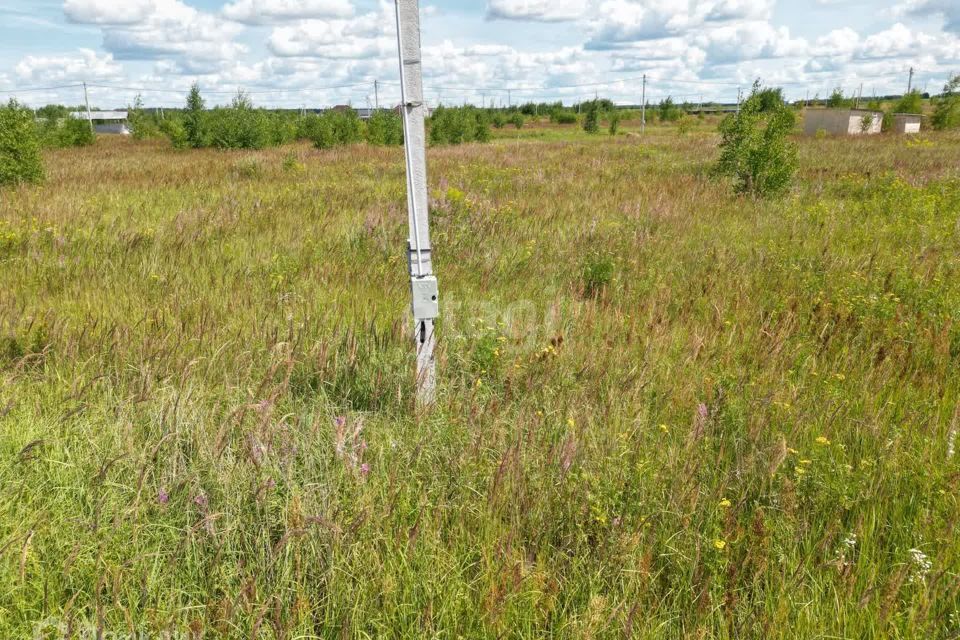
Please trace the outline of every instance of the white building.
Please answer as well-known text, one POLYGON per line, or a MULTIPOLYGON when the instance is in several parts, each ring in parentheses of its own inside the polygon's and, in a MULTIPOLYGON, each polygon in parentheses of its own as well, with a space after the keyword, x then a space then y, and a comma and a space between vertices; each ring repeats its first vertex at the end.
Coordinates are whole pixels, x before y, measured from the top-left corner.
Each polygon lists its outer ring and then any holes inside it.
POLYGON ((918 114, 894 114, 893 118, 894 122, 893 131, 898 134, 919 134, 921 130, 923 116, 918 114))
POLYGON ((128 111, 93 111, 89 114, 86 112, 74 112, 70 114, 72 118, 83 120, 92 120, 94 124, 95 133, 106 134, 131 135, 128 123, 128 111))
POLYGON ((804 130, 806 135, 813 136, 822 131, 829 135, 876 135, 882 132, 883 113, 878 111, 857 109, 805 109, 804 114, 804 130))

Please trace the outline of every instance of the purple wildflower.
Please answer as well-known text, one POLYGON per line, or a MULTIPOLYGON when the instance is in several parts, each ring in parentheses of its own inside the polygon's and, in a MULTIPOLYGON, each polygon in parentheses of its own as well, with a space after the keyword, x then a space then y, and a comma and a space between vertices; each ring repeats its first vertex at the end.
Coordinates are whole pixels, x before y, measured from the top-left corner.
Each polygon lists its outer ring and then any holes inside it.
POLYGON ((159 504, 164 505, 168 504, 170 499, 169 495, 165 489, 161 488, 158 493, 157 500, 159 504))

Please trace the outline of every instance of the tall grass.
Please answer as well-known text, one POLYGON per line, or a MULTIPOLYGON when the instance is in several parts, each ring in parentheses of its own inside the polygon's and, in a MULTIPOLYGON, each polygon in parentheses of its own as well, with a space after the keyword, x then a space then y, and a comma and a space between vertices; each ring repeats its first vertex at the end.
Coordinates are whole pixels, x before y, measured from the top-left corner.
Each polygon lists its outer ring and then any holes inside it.
POLYGON ((402 153, 398 147, 295 148, 302 171, 285 170, 291 148, 253 152, 173 151, 163 143, 100 139, 96 148, 49 151, 47 187, 23 186, 0 195, 0 363, 0 638, 30 637, 44 619, 49 633, 245 638, 952 638, 958 635, 960 461, 948 448, 959 421, 958 138, 940 133, 909 147, 900 139, 801 140, 799 184, 783 202, 743 201, 708 176, 715 135, 650 126, 641 140, 626 122, 621 137, 515 138, 429 150, 435 249, 444 294, 439 402, 431 414, 413 415, 404 246, 407 234, 402 153))

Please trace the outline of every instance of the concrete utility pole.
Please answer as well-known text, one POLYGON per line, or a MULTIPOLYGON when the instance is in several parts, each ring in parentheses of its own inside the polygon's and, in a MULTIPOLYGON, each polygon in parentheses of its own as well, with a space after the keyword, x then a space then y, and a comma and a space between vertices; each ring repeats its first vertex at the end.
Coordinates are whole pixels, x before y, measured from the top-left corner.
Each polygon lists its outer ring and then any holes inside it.
POLYGON ((742 88, 738 87, 737 105, 736 112, 738 116, 740 114, 742 98, 742 88))
POLYGON ((379 110, 380 106, 379 105, 379 85, 378 80, 375 80, 374 84, 375 94, 375 106, 376 110, 379 110))
POLYGON ((412 306, 417 365, 416 369, 417 401, 419 407, 430 406, 435 399, 436 377, 435 349, 436 345, 435 322, 439 315, 439 296, 437 279, 433 274, 429 224, 425 142, 425 109, 423 94, 419 8, 419 0, 395 0, 400 64, 401 95, 405 142, 408 213, 410 232, 408 244, 408 259, 411 278, 412 306))
POLYGON ((646 108, 646 95, 647 77, 644 73, 642 80, 642 96, 641 119, 641 132, 645 134, 646 116, 645 118, 646 108))
POLYGON ((93 123, 92 118, 91 110, 88 95, 87 86, 86 82, 83 82, 84 95, 89 126, 91 131, 91 133, 95 133, 95 128, 93 123))
POLYGON ((863 91, 863 83, 861 82, 856 103, 856 109, 859 109, 861 103, 863 91))
POLYGON ((512 108, 512 91, 513 90, 509 89, 507 90, 508 94, 508 109, 512 108))
POLYGON ((914 71, 915 72, 913 67, 912 66, 909 70, 908 88, 907 93, 908 94, 912 92, 912 83, 914 75, 914 71))

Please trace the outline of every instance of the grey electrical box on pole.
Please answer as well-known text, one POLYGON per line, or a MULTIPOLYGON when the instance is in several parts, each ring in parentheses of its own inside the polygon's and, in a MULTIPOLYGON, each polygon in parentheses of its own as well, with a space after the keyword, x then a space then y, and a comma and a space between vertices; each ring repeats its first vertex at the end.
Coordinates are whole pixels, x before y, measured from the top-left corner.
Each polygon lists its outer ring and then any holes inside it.
POLYGON ((406 160, 407 196, 410 234, 408 242, 408 260, 411 279, 412 310, 414 318, 414 339, 416 347, 417 367, 416 371, 417 401, 420 406, 432 404, 435 396, 436 378, 435 350, 436 342, 434 326, 439 314, 439 296, 437 279, 433 274, 429 221, 425 142, 425 124, 426 108, 423 97, 419 8, 419 0, 395 0, 399 50, 402 109, 406 160))

